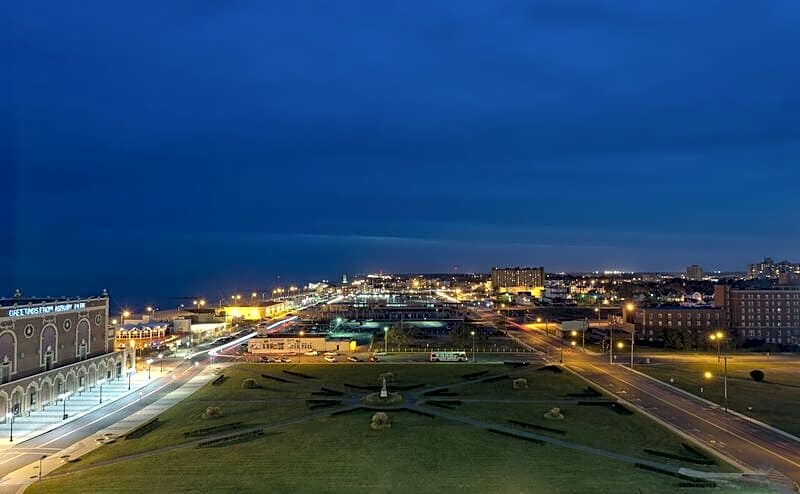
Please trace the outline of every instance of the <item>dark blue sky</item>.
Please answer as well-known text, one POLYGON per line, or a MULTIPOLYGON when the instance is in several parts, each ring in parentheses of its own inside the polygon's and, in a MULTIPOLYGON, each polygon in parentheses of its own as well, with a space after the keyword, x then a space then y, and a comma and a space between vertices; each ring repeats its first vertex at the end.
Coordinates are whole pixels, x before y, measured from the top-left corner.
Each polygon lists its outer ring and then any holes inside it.
POLYGON ((276 283, 361 271, 484 271, 496 264, 543 264, 549 271, 604 269, 678 270, 695 261, 708 268, 738 269, 765 255, 799 260, 800 108, 800 7, 795 1, 651 2, 550 1, 546 2, 133 2, 126 5, 85 0, 78 2, 14 2, 4 14, 0 48, 4 61, 0 126, 5 182, 13 184, 3 249, 11 247, 4 291, 19 287, 36 294, 85 293, 107 287, 115 294, 136 299, 268 287, 276 283))

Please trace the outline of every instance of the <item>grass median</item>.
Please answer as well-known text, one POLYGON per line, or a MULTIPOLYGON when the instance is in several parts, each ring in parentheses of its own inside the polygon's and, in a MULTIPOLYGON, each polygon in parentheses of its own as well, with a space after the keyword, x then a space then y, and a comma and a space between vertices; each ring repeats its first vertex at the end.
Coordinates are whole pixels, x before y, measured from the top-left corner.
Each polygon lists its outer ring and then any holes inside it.
MULTIPOLYGON (((731 409, 779 428, 796 435, 800 435, 800 416, 797 412, 797 405, 800 401, 800 360, 784 357, 762 357, 736 354, 728 358, 728 405, 731 409), (765 374, 765 380, 761 382, 754 381, 749 374, 754 369, 762 370, 765 374)), ((722 363, 718 363, 716 355, 703 358, 656 358, 651 364, 639 365, 637 369, 661 380, 721 405, 724 401, 724 369, 722 363), (706 372, 711 374, 710 378, 704 377, 706 372)))

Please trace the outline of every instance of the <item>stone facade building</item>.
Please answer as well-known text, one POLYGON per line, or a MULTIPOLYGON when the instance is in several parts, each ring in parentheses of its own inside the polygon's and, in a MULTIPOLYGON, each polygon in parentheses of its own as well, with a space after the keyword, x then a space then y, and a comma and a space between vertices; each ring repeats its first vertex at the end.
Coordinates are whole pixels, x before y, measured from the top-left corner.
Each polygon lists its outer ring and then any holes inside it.
POLYGON ((124 368, 130 367, 132 363, 126 364, 124 352, 114 350, 114 330, 108 327, 108 300, 106 296, 83 298, 24 298, 18 296, 0 300, 0 412, 4 417, 9 412, 19 415, 40 409, 67 394, 79 393, 96 385, 100 379, 122 379, 124 368))

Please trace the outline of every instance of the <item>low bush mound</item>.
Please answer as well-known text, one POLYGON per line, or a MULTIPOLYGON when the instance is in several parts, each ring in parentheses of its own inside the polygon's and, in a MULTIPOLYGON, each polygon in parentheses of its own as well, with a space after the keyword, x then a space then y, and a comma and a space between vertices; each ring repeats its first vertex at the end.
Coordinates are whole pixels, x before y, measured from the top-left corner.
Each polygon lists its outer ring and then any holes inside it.
POLYGON ((370 428, 374 430, 378 430, 392 427, 391 426, 391 421, 389 417, 386 413, 382 412, 376 412, 372 417, 370 425, 370 428))
POLYGON ((512 386, 514 390, 520 390, 527 389, 528 387, 528 383, 527 379, 523 378, 517 378, 512 381, 512 386))
POLYGON ((202 419, 212 419, 221 417, 223 415, 221 407, 217 406, 208 406, 201 416, 202 419))
POLYGON ((755 369, 756 370, 751 370, 749 374, 752 379, 757 382, 761 382, 763 381, 765 377, 765 373, 761 370, 755 369))

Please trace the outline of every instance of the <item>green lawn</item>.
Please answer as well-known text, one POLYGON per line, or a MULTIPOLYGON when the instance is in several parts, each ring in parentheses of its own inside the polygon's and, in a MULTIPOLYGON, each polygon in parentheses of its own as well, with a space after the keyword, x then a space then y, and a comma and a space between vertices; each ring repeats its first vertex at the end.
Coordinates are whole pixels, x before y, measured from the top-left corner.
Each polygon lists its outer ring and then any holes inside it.
MULTIPOLYGON (((787 431, 794 434, 800 434, 800 415, 797 408, 800 400, 800 360, 794 361, 783 358, 735 356, 728 359, 728 402, 730 408, 787 431), (765 382, 754 382, 748 373, 755 368, 766 372, 765 382)), ((637 369, 718 404, 723 404, 723 369, 714 356, 702 361, 663 359, 648 365, 640 365, 637 369), (713 377, 709 380, 703 377, 706 371, 711 372, 713 377)))
MULTIPOLYGON (((452 489, 464 492, 539 492, 562 493, 610 492, 668 493, 697 490, 679 487, 677 478, 641 470, 630 464, 571 449, 496 435, 470 425, 398 411, 389 412, 393 428, 374 432, 368 427, 372 412, 362 410, 332 417, 320 417, 281 427, 260 438, 228 446, 200 449, 193 447, 165 450, 164 446, 185 444, 184 431, 234 421, 266 425, 282 419, 310 414, 304 400, 321 386, 342 389, 342 383, 373 384, 381 372, 395 372, 397 384, 438 384, 462 380, 461 375, 487 369, 491 374, 516 373, 529 377, 529 390, 505 392, 511 388, 510 380, 451 388, 473 398, 563 399, 565 393, 582 391, 586 386, 571 375, 497 366, 460 364, 410 365, 330 365, 291 366, 243 365, 224 370, 231 377, 221 386, 208 385, 161 416, 163 425, 139 439, 117 441, 57 470, 53 476, 30 487, 27 492, 60 494, 92 492, 136 493, 141 492, 439 492, 452 489), (211 421, 199 418, 207 404, 221 405, 226 416, 211 421), (241 380, 250 376, 269 389, 242 390, 241 380), (280 373, 285 368, 319 377, 303 380, 280 373), (261 378, 261 373, 297 380, 298 384, 281 383, 261 378), (152 453, 109 464, 98 463, 148 451, 152 453)), ((659 461, 640 452, 645 444, 656 449, 680 452, 680 440, 642 416, 622 416, 605 409, 565 408, 565 421, 547 421, 539 418, 549 407, 539 404, 466 403, 448 413, 482 418, 505 424, 509 417, 568 430, 567 440, 659 461)), ((742 492, 740 486, 722 484, 705 492, 742 492)), ((748 485, 746 492, 756 492, 748 485)))

